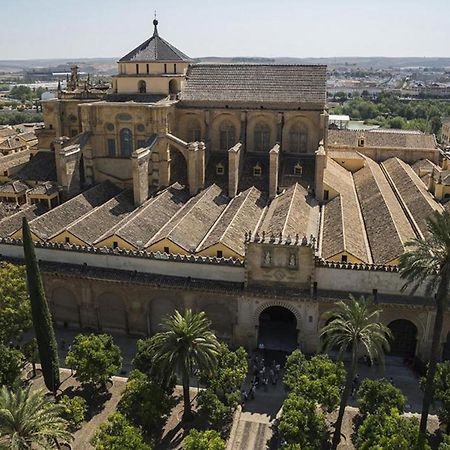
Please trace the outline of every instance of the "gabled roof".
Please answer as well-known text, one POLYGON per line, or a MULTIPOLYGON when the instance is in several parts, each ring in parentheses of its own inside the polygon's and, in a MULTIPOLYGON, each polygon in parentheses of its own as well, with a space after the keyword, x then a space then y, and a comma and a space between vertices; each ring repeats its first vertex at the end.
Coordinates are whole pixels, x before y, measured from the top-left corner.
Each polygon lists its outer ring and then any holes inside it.
POLYGON ((181 94, 181 101, 186 104, 225 103, 261 103, 292 104, 297 106, 301 104, 314 104, 324 108, 326 101, 326 65, 282 65, 236 64, 197 64, 190 67, 186 85, 181 94))
POLYGON ((158 20, 153 20, 154 28, 154 33, 151 38, 150 38, 141 44, 129 53, 120 59, 119 62, 145 62, 168 61, 172 62, 175 61, 184 61, 189 62, 190 58, 186 55, 159 36, 157 28, 158 20))
POLYGON ((432 149, 437 149, 437 144, 434 135, 412 130, 381 129, 365 130, 328 130, 328 142, 329 148, 338 147, 350 147, 354 148, 358 147, 358 142, 360 138, 364 138, 364 146, 360 148, 362 152, 365 147, 388 148, 432 149))

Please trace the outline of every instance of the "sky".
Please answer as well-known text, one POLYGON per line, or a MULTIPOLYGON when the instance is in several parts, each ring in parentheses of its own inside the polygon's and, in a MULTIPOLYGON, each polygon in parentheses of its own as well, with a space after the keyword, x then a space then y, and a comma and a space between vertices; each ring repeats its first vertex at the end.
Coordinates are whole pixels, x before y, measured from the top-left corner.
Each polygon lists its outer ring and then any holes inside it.
POLYGON ((450 0, 338 0, 77 0, 0 0, 0 60, 11 59, 121 57, 153 34, 153 10, 157 10, 160 35, 191 57, 208 56, 318 57, 358 56, 450 57, 450 0))

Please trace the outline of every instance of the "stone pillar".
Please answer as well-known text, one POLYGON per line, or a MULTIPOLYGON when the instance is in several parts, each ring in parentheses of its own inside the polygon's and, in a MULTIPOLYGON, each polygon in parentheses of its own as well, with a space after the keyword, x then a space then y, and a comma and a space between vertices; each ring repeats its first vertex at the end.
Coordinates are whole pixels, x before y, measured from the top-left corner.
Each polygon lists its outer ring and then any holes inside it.
POLYGON ((76 144, 63 148, 58 151, 58 160, 57 169, 58 183, 62 186, 65 197, 69 198, 79 193, 80 191, 80 169, 81 149, 79 144, 76 144))
POLYGON ((61 155, 61 151, 66 144, 69 139, 68 137, 61 137, 59 138, 58 138, 53 141, 54 147, 55 161, 57 176, 57 180, 60 185, 62 185, 62 176, 61 155))
POLYGON ((133 187, 134 203, 136 207, 141 206, 148 198, 148 193, 149 189, 148 182, 148 173, 150 154, 150 148, 141 148, 136 150, 132 154, 132 167, 133 187))
POLYGON ((228 150, 228 195, 231 199, 236 196, 238 189, 239 178, 240 170, 240 154, 242 150, 242 145, 243 144, 239 143, 234 146, 228 150))
POLYGON ((327 156, 323 145, 323 141, 320 141, 318 150, 315 153, 315 184, 314 182, 315 190, 315 195, 316 199, 320 202, 324 202, 324 187, 323 183, 324 177, 324 171, 327 165, 327 156))
POLYGON ((169 186, 170 178, 170 146, 165 140, 161 140, 156 144, 156 148, 152 151, 155 151, 159 156, 158 168, 159 172, 159 188, 165 187, 169 186))
POLYGON ((279 165, 279 153, 280 145, 276 144, 269 152, 269 199, 273 199, 277 195, 278 187, 279 165))
POLYGON ((247 112, 242 112, 240 116, 240 137, 239 141, 242 143, 244 143, 244 147, 246 148, 246 140, 247 120, 247 112))
POLYGON ((197 149, 197 178, 198 188, 202 190, 205 186, 205 182, 206 160, 206 147, 204 142, 198 142, 197 149))
POLYGON ((328 133, 329 119, 329 115, 326 111, 320 115, 320 123, 321 127, 322 135, 320 139, 322 140, 324 144, 325 150, 327 149, 328 139, 328 133))
POLYGON ((277 116, 277 144, 278 142, 281 146, 282 145, 283 133, 284 115, 281 111, 277 116))
POLYGON ((195 142, 189 143, 187 153, 188 158, 187 159, 188 180, 190 195, 196 195, 199 189, 197 175, 197 166, 198 144, 195 142))

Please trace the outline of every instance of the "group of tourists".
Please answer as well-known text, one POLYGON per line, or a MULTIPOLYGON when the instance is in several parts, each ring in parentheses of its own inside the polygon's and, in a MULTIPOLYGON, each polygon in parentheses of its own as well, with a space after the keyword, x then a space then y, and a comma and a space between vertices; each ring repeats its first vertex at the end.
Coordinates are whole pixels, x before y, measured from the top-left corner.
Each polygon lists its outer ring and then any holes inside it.
POLYGON ((274 359, 270 365, 266 365, 264 358, 261 354, 256 354, 253 359, 251 369, 252 377, 249 389, 242 391, 242 406, 244 406, 245 402, 250 399, 250 400, 255 399, 256 391, 258 389, 262 386, 266 392, 269 384, 276 386, 279 380, 281 367, 274 359))

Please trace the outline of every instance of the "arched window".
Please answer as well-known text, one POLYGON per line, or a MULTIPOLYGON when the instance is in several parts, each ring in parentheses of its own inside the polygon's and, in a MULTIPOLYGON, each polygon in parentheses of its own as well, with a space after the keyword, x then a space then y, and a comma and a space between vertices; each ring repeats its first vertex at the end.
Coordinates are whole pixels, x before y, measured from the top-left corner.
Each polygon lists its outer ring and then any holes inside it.
POLYGON ((220 142, 219 144, 220 150, 228 150, 236 144, 236 131, 235 126, 228 120, 224 120, 220 126, 220 142))
POLYGON ((131 130, 127 128, 123 128, 120 132, 120 148, 121 156, 124 157, 130 157, 133 151, 133 138, 131 130))
POLYGON ((180 91, 178 80, 174 79, 171 79, 169 83, 169 93, 173 95, 178 94, 180 91))
POLYGON ((146 82, 144 80, 140 80, 138 83, 138 92, 141 93, 146 93, 147 91, 146 82))
POLYGON ((298 124, 296 124, 291 127, 289 135, 289 153, 306 153, 308 146, 308 134, 306 128, 298 124))
POLYGON ((200 121, 196 118, 191 118, 188 123, 187 126, 187 141, 189 142, 193 142, 200 141, 201 139, 201 128, 200 121))
POLYGON ((257 123, 254 129, 254 151, 270 151, 270 126, 265 123, 257 123))

